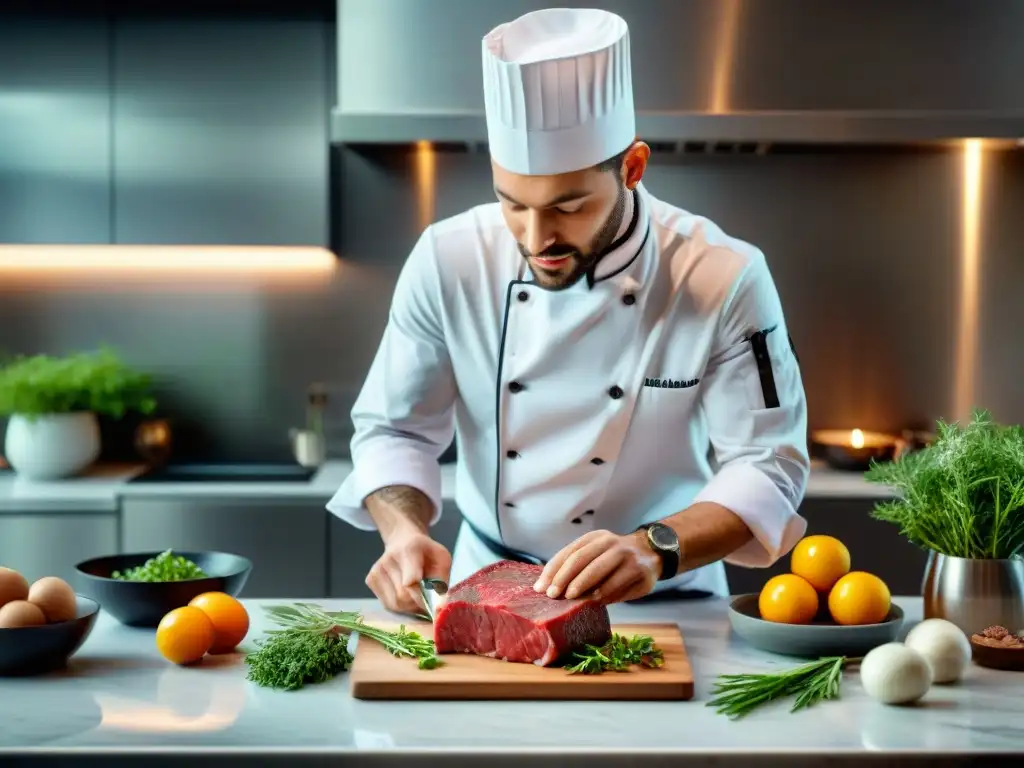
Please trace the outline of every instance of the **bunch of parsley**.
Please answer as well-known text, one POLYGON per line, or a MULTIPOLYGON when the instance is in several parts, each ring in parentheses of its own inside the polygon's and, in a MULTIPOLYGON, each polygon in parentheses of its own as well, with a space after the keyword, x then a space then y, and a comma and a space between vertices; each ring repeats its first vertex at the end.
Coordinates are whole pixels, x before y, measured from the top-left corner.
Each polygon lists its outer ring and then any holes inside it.
POLYGON ((891 462, 873 463, 864 476, 867 480, 892 486, 899 497, 876 504, 872 518, 898 525, 902 534, 919 547, 948 556, 969 559, 1006 559, 1024 555, 1024 427, 1001 425, 993 421, 988 411, 977 408, 966 426, 938 421, 936 441, 922 450, 906 454, 891 462))

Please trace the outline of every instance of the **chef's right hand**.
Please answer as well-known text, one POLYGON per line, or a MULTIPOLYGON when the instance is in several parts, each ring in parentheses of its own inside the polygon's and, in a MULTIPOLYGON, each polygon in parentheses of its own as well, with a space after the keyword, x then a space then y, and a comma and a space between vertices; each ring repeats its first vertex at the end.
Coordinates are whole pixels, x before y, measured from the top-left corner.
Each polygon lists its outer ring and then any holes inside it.
POLYGON ((453 560, 448 550, 425 533, 411 531, 391 538, 385 543, 385 551, 369 571, 365 582, 387 610, 400 613, 422 613, 424 609, 418 583, 425 578, 435 578, 448 582, 453 560))

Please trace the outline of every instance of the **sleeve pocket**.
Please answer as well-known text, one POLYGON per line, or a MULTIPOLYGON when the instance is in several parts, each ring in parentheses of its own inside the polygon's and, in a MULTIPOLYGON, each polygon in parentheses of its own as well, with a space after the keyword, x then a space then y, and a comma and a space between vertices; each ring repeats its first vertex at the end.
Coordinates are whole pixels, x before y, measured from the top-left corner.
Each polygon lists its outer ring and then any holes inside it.
POLYGON ((766 329, 759 330, 748 337, 747 342, 753 363, 745 368, 748 380, 747 389, 752 396, 751 405, 752 410, 775 409, 781 407, 792 384, 790 374, 798 365, 794 348, 791 339, 785 330, 776 325, 766 329))

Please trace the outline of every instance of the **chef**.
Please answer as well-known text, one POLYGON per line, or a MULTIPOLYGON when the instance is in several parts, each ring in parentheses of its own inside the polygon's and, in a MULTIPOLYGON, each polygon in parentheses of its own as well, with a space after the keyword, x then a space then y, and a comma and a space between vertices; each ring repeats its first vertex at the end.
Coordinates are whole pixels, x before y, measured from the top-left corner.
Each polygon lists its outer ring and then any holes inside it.
POLYGON ((420 611, 417 583, 424 576, 454 582, 501 558, 544 564, 534 588, 555 598, 594 595, 609 603, 638 599, 656 591, 668 595, 729 595, 724 563, 764 568, 788 553, 806 530, 798 510, 808 478, 805 393, 777 290, 762 251, 723 232, 714 222, 655 198, 642 183, 650 149, 636 137, 627 24, 613 13, 588 9, 550 9, 526 14, 487 33, 482 44, 485 112, 496 200, 427 227, 400 272, 383 338, 353 409, 352 471, 327 508, 359 529, 380 531, 385 549, 365 580, 388 610, 420 611), (429 536, 443 509, 439 457, 455 438, 457 454, 455 501, 463 517, 453 555, 429 536))

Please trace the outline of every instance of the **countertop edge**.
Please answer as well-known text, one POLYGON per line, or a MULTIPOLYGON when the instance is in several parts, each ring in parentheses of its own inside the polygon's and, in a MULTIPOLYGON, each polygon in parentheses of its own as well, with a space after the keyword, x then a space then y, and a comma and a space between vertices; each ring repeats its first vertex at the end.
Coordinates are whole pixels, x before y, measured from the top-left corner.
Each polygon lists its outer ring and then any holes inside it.
POLYGON ((201 747, 192 745, 170 748, 119 745, 107 747, 77 747, 0 750, 0 758, 16 758, 20 765, 44 766, 58 768, 72 755, 76 765, 88 768, 121 768, 145 758, 147 766, 177 768, 185 758, 191 766, 241 766, 266 768, 270 766, 323 766, 326 758, 344 760, 344 766, 361 765, 385 768, 394 766, 424 768, 478 768, 480 759, 486 758, 497 768, 519 768, 526 757, 532 766, 559 768, 622 766, 625 759, 642 757, 647 768, 666 768, 673 765, 694 768, 730 766, 775 766, 781 758, 792 768, 815 768, 826 758, 834 768, 869 765, 890 764, 896 755, 909 767, 932 766, 939 760, 943 766, 975 766, 979 759, 998 760, 1003 757, 1019 757, 1019 752, 988 750, 891 750, 873 752, 868 750, 783 748, 775 749, 736 748, 731 750, 696 748, 626 748, 617 750, 604 747, 542 748, 493 746, 436 748, 292 747, 285 748, 255 747, 201 747))
MULTIPOLYGON (((463 702, 455 712, 474 735, 434 733, 435 723, 403 730, 402 723, 422 723, 422 713, 432 711, 430 702, 392 702, 393 709, 353 701, 349 687, 312 688, 303 695, 248 690, 237 708, 225 707, 223 735, 162 735, 160 746, 148 745, 133 727, 118 734, 115 716, 152 703, 153 685, 158 682, 166 711, 194 716, 194 676, 182 668, 166 665, 115 670, 106 691, 126 690, 126 699, 111 709, 111 727, 98 733, 81 728, 44 744, 0 747, 0 759, 15 757, 18 765, 60 766, 72 759, 79 765, 113 768, 137 764, 142 758, 151 766, 203 765, 272 766, 354 765, 476 768, 484 756, 496 766, 559 766, 617 766, 640 759, 649 768, 673 766, 789 766, 813 768, 826 758, 831 766, 890 764, 896 756, 911 765, 976 765, 978 760, 1020 755, 1012 734, 1019 731, 1003 703, 1013 690, 1013 681, 990 670, 975 670, 976 680, 959 685, 936 687, 935 707, 877 707, 857 685, 844 690, 838 702, 813 708, 795 719, 781 702, 776 711, 760 713, 747 725, 731 724, 706 710, 710 681, 723 672, 795 666, 799 661, 759 651, 752 655, 746 643, 722 632, 727 626, 727 596, 677 607, 611 605, 613 623, 672 621, 685 626, 699 692, 685 710, 694 727, 708 734, 667 731, 683 712, 675 702, 644 705, 640 712, 610 701, 589 710, 584 718, 567 718, 568 743, 549 738, 533 744, 528 732, 517 739, 488 739, 482 728, 515 721, 522 711, 514 702, 493 702, 492 707, 510 707, 502 717, 471 719, 473 702, 463 702), (589 731, 602 725, 602 711, 615 727, 638 735, 626 741, 587 738, 589 731), (951 731, 953 737, 936 740, 935 733, 951 731), (988 728, 992 711, 1003 718, 988 728), (304 712, 311 715, 307 723, 297 716, 304 712), (998 732, 1004 722, 1011 736, 998 732), (307 741, 311 733, 324 741, 307 741)), ((119 632, 110 614, 102 614, 88 643, 97 658, 157 658, 147 633, 119 632)), ((326 610, 356 610, 368 618, 383 612, 376 600, 362 598, 317 600, 326 610)), ((260 607, 283 602, 304 602, 302 597, 243 599, 258 633, 268 626, 260 607)), ((892 600, 903 608, 909 624, 922 619, 922 598, 897 593, 892 600)), ((96 681, 72 675, 63 680, 62 700, 75 700, 68 692, 91 691, 96 681)), ((230 665, 207 670, 213 691, 235 677, 230 665)), ((71 708, 67 711, 83 720, 93 710, 71 708)), ((49 691, 62 684, 59 678, 38 686, 49 691)), ((533 704, 559 713, 556 701, 533 704)))
MULTIPOLYGON (((41 513, 117 513, 122 498, 211 497, 290 499, 328 502, 352 469, 351 461, 331 460, 322 466, 309 482, 227 483, 129 483, 132 478, 144 470, 143 465, 100 465, 84 476, 64 480, 38 483, 24 480, 13 475, 0 476, 0 514, 41 513)), ((836 470, 817 464, 812 467, 804 499, 877 500, 892 498, 896 495, 892 489, 870 483, 857 473, 836 470)), ((446 501, 454 501, 456 464, 446 464, 441 466, 443 497, 446 501)))

